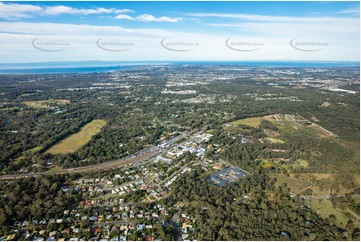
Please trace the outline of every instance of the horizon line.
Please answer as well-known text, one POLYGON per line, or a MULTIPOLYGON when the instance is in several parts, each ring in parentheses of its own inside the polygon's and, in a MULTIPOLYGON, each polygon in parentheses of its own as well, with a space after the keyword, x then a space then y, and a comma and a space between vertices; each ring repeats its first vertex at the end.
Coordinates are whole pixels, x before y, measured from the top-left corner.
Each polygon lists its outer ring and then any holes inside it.
POLYGON ((0 62, 0 65, 5 65, 5 64, 9 65, 22 64, 33 64, 59 63, 63 63, 96 62, 110 62, 117 63, 115 62, 124 63, 133 63, 154 62, 207 62, 356 62, 360 63, 360 60, 270 60, 264 59, 266 60, 136 60, 132 61, 114 60, 85 60, 63 61, 48 61, 26 62, 0 62))

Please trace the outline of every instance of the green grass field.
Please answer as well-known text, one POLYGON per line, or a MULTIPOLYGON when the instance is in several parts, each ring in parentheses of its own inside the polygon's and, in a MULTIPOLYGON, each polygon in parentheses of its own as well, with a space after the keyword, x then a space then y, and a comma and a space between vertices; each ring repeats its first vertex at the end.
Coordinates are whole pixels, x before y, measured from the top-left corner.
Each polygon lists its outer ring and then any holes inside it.
POLYGON ((87 143, 91 138, 94 135, 101 131, 101 129, 106 123, 106 121, 97 119, 98 120, 94 120, 82 127, 80 131, 74 134, 73 134, 54 145, 45 152, 47 152, 53 154, 59 154, 70 153, 74 152, 87 143))
POLYGON ((248 118, 234 121, 229 124, 234 125, 240 125, 238 124, 247 125, 253 127, 258 127, 260 125, 262 117, 255 117, 251 118, 248 118))
POLYGON ((278 178, 276 184, 279 186, 283 184, 284 183, 286 183, 292 193, 297 194, 303 191, 308 188, 311 184, 309 181, 302 180, 295 178, 293 174, 290 174, 289 177, 287 177, 282 174, 272 174, 271 176, 278 178))
POLYGON ((281 144, 285 143, 285 141, 277 138, 266 137, 268 138, 264 138, 266 139, 273 143, 280 143, 281 144))
MULTIPOLYGON (((333 207, 331 201, 329 200, 307 200, 306 203, 310 206, 313 211, 317 213, 323 218, 328 218, 330 214, 334 214, 336 217, 336 225, 340 227, 345 228, 346 224, 349 219, 346 215, 333 207)), ((354 221, 357 219, 353 219, 354 221)))
POLYGON ((262 167, 266 169, 269 168, 273 166, 273 164, 266 160, 263 160, 261 164, 262 167))
POLYGON ((288 166, 283 167, 286 168, 288 170, 290 169, 288 168, 296 169, 300 168, 304 167, 302 168, 307 168, 309 165, 307 160, 302 159, 298 159, 295 163, 288 166))
POLYGON ((304 168, 308 167, 308 161, 303 159, 299 159, 298 161, 297 159, 299 166, 304 167, 306 167, 304 168))
POLYGON ((68 100, 39 100, 37 101, 30 101, 22 102, 27 106, 37 108, 47 108, 51 107, 52 102, 53 103, 60 104, 66 104, 71 102, 68 100))

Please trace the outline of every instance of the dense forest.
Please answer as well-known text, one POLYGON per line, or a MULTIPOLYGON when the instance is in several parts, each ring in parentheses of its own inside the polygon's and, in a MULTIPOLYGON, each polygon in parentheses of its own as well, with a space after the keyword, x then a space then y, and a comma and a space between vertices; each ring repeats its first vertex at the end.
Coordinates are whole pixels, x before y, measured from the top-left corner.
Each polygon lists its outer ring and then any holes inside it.
POLYGON ((182 211, 189 214, 195 214, 195 219, 197 226, 196 239, 199 240, 344 240, 348 239, 359 240, 359 229, 353 226, 349 226, 346 234, 333 225, 331 220, 324 220, 320 218, 306 206, 302 200, 296 197, 292 199, 286 186, 276 187, 275 181, 263 174, 256 174, 246 178, 242 179, 238 182, 219 188, 201 178, 199 170, 179 179, 176 184, 172 199, 177 202, 183 202, 184 204, 182 211))
POLYGON ((66 183, 69 177, 60 176, 51 176, 35 178, 31 178, 17 181, 18 182, 1 182, 0 211, 0 226, 5 234, 9 225, 13 225, 16 220, 22 222, 25 220, 29 221, 34 220, 57 218, 64 210, 70 208, 72 203, 74 206, 81 198, 76 191, 63 192, 62 187, 66 187, 66 183))

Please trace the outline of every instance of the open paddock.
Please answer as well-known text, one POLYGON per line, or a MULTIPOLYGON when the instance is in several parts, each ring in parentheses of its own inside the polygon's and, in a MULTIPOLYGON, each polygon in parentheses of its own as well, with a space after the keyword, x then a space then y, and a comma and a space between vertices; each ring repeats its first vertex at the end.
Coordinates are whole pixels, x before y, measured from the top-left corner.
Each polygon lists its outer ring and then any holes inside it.
POLYGON ((277 178, 277 180, 276 184, 279 186, 280 186, 285 183, 287 184, 287 187, 289 187, 291 192, 294 194, 298 194, 303 191, 310 187, 311 183, 311 182, 298 179, 292 174, 289 175, 289 177, 284 176, 286 175, 280 174, 273 174, 271 175, 277 178))
POLYGON ((329 218, 329 215, 334 214, 336 217, 336 224, 337 226, 345 228, 349 219, 346 215, 346 214, 333 207, 333 206, 330 200, 307 200, 306 202, 311 208, 311 209, 324 219, 329 218))
POLYGON ((267 140, 271 142, 272 143, 280 143, 281 144, 285 143, 285 141, 277 138, 266 137, 268 138, 264 138, 267 140))
POLYGON ((260 126, 262 117, 251 117, 253 118, 249 118, 237 120, 230 123, 232 125, 245 125, 250 126, 255 128, 260 126))
POLYGON ((88 142, 89 142, 92 136, 100 132, 102 127, 105 126, 106 122, 107 121, 103 120, 97 119, 98 120, 94 120, 82 127, 80 131, 60 141, 56 144, 49 148, 46 152, 53 154, 62 154, 75 152, 77 150, 88 142))
POLYGON ((23 102, 26 106, 36 108, 50 108, 55 104, 66 104, 70 103, 70 100, 56 99, 58 100, 47 100, 29 101, 23 102))

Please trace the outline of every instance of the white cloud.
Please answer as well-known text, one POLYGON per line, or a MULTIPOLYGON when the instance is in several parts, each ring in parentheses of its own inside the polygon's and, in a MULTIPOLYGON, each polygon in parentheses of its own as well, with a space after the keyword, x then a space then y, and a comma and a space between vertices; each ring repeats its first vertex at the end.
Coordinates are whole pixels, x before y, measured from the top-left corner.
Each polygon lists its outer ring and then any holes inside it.
POLYGON ((101 8, 91 9, 82 9, 72 8, 67 6, 61 5, 57 6, 55 6, 47 7, 43 13, 43 14, 48 15, 58 15, 65 14, 80 15, 99 14, 109 14, 114 12, 116 10, 112 9, 101 8))
POLYGON ((79 15, 100 14, 109 14, 116 13, 114 14, 123 13, 131 13, 135 10, 127 9, 101 8, 101 7, 93 9, 82 9, 72 8, 67 6, 59 5, 60 6, 55 6, 47 7, 43 13, 47 15, 55 15, 66 14, 79 15))
POLYGON ((160 17, 155 17, 152 15, 148 14, 144 14, 136 17, 137 20, 145 22, 169 22, 176 23, 182 20, 182 18, 173 18, 164 16, 160 17))
POLYGON ((26 4, 5 4, 1 2, 0 3, 0 18, 2 18, 8 20, 12 20, 20 18, 28 18, 32 17, 32 14, 39 12, 43 10, 43 8, 38 6, 26 4))
POLYGON ((360 14, 358 13, 360 13, 360 9, 358 8, 353 8, 349 9, 345 9, 337 13, 345 14, 356 13, 360 14))
MULTIPOLYGON (((126 28, 118 26, 99 26, 75 24, 10 22, 0 22, 0 29, 4 32, 0 34, 0 62, 21 62, 27 59, 35 61, 53 61, 96 60, 136 60, 140 61, 145 60, 273 60, 281 56, 286 60, 359 60, 359 39, 351 36, 349 32, 337 33, 338 26, 326 35, 321 29, 327 25, 314 26, 308 25, 301 29, 302 24, 290 23, 286 25, 278 25, 282 23, 269 23, 270 25, 262 25, 268 23, 247 23, 242 28, 249 29, 257 28, 264 34, 257 36, 250 34, 244 34, 244 31, 231 31, 227 34, 203 34, 195 32, 178 32, 161 29, 131 28, 126 28), (40 40, 53 39, 60 42, 66 42, 70 44, 69 48, 56 53, 41 52, 32 47, 31 43, 36 38, 40 40), (325 42, 329 44, 323 51, 312 53, 298 51, 290 47, 290 41, 293 37, 298 41, 306 41, 325 42), (97 47, 95 43, 100 38, 105 41, 116 41, 135 44, 130 50, 120 53, 105 51, 97 47), (225 41, 230 38, 235 41, 265 43, 258 51, 250 52, 241 52, 232 50, 225 45, 225 41), (193 51, 185 52, 170 51, 161 46, 161 42, 165 37, 167 41, 180 43, 184 42, 199 43, 193 51), (317 35, 311 31, 314 27, 317 35), (275 33, 271 31, 280 31, 275 33)), ((352 31, 344 27, 344 31, 352 31)))
POLYGON ((115 14, 122 13, 133 13, 136 11, 129 9, 118 9, 114 11, 115 14))
POLYGON ((118 14, 120 15, 115 16, 115 19, 122 20, 134 20, 132 21, 136 20, 132 17, 128 15, 122 14, 118 14))
POLYGON ((130 9, 125 9, 103 8, 102 7, 96 8, 86 8, 82 9, 74 8, 62 5, 42 7, 41 6, 26 4, 22 4, 4 3, 0 2, 0 18, 8 20, 15 20, 23 18, 30 18, 36 15, 46 15, 55 16, 63 14, 79 15, 102 14, 113 14, 128 13, 132 13, 135 11, 130 9))
POLYGON ((46 11, 42 12, 47 15, 58 15, 62 14, 67 13, 73 14, 74 13, 74 9, 71 8, 66 6, 61 5, 59 6, 49 7, 44 10, 46 11))
POLYGON ((104 8, 101 7, 97 8, 75 8, 63 5, 50 6, 44 7, 34 5, 26 4, 9 4, 0 2, 0 18, 8 20, 17 20, 17 19, 34 17, 34 15, 39 15, 56 16, 65 14, 76 15, 114 14, 118 14, 114 19, 127 20, 136 20, 144 22, 165 22, 176 23, 182 20, 182 18, 175 18, 164 16, 160 17, 156 17, 150 14, 144 14, 140 15, 135 18, 126 14, 129 13, 134 13, 135 11, 131 9, 126 9, 104 8))
POLYGON ((102 26, 82 24, 75 24, 53 23, 43 22, 39 23, 23 22, 0 22, 0 28, 3 32, 24 34, 41 35, 72 35, 76 36, 85 35, 110 36, 114 36, 126 34, 130 34, 133 36, 166 36, 171 34, 171 32, 166 30, 161 29, 143 28, 124 28, 120 26, 102 26))
POLYGON ((358 18, 342 17, 301 17, 258 15, 236 14, 212 13, 194 13, 189 15, 200 17, 230 18, 232 21, 213 22, 209 22, 209 18, 205 24, 209 26, 221 28, 230 28, 240 33, 257 36, 267 36, 292 38, 292 36, 305 38, 311 40, 316 40, 320 39, 332 41, 337 39, 340 40, 352 40, 356 43, 359 43, 360 24, 358 18))
POLYGON ((114 9, 112 9, 100 8, 102 7, 95 9, 94 13, 99 14, 109 14, 114 12, 114 9))
POLYGON ((262 35, 279 36, 292 36, 296 34, 299 36, 303 36, 312 37, 321 36, 327 38, 342 38, 349 37, 353 36, 353 39, 358 40, 359 30, 360 24, 356 21, 351 24, 348 22, 344 22, 340 22, 322 23, 304 23, 262 22, 254 22, 232 23, 219 24, 217 23, 211 23, 205 24, 212 27, 229 28, 234 28, 238 30, 238 32, 249 33, 257 33, 258 36, 262 35))
POLYGON ((209 17, 222 18, 226 18, 242 20, 250 21, 271 22, 322 22, 326 23, 340 21, 353 21, 356 19, 354 18, 346 18, 324 17, 304 17, 282 16, 261 15, 245 14, 239 14, 217 13, 189 13, 188 16, 196 17, 200 18, 209 17))

